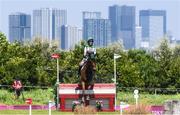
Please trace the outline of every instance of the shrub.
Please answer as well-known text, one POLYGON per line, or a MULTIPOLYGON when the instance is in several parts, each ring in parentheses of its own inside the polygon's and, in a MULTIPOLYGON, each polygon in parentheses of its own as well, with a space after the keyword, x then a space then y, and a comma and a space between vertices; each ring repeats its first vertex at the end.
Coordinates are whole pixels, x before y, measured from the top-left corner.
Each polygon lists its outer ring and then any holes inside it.
POLYGON ((139 104, 136 108, 136 105, 132 105, 124 112, 127 114, 133 114, 142 115, 147 114, 151 114, 150 108, 151 107, 143 104, 139 104))
POLYGON ((82 115, 86 114, 91 115, 95 115, 96 113, 96 109, 94 107, 90 106, 85 106, 77 105, 74 110, 74 114, 77 115, 82 115))

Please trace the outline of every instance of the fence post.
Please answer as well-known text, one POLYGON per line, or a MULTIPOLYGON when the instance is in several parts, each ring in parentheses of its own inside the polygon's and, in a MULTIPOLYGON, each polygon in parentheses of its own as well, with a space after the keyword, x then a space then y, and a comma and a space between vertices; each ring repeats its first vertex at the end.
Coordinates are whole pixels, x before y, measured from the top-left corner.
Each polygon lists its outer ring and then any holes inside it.
POLYGON ((50 99, 48 104, 49 106, 48 107, 49 111, 49 115, 51 115, 51 108, 52 104, 51 106, 52 101, 50 99))
POLYGON ((157 91, 155 87, 155 96, 157 93, 157 91))

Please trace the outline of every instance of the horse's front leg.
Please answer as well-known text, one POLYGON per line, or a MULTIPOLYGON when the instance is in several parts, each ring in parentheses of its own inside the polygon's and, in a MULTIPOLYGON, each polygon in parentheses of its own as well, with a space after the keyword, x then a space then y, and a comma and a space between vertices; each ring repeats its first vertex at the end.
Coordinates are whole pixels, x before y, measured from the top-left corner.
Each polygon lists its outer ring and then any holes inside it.
MULTIPOLYGON (((90 95, 88 94, 87 93, 86 100, 90 100, 90 95)), ((88 84, 87 90, 91 89, 89 87, 91 86, 88 84)))
POLYGON ((82 82, 82 100, 84 104, 85 102, 85 82, 82 82))

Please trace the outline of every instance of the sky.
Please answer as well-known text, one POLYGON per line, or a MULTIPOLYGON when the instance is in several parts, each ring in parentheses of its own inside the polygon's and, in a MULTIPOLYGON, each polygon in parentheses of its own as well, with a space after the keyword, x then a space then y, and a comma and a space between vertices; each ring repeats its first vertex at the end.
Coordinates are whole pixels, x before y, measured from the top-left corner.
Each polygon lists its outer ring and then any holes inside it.
POLYGON ((102 14, 102 18, 108 18, 108 7, 116 4, 117 5, 137 6, 136 7, 136 23, 138 26, 139 20, 138 22, 139 16, 139 10, 145 10, 149 9, 158 10, 166 10, 167 12, 167 29, 168 33, 170 31, 171 33, 175 38, 180 40, 180 0, 0 0, 0 30, 8 36, 8 15, 15 12, 21 12, 29 14, 32 14, 33 9, 48 8, 54 8, 63 9, 67 10, 67 24, 73 26, 82 27, 82 11, 100 11, 102 14))

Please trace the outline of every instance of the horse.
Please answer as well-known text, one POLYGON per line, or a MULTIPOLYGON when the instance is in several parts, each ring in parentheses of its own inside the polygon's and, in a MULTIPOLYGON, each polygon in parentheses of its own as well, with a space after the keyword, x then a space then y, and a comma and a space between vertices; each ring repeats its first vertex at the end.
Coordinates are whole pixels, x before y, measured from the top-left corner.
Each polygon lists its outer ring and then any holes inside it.
MULTIPOLYGON (((89 85, 93 85, 93 79, 95 72, 95 62, 91 61, 93 60, 88 59, 84 64, 81 69, 80 74, 80 78, 81 76, 80 80, 82 87, 82 102, 85 103, 86 102, 85 99, 86 101, 85 96, 85 91, 86 85, 88 89, 89 85)), ((87 100, 89 100, 89 94, 87 97, 87 100)))

